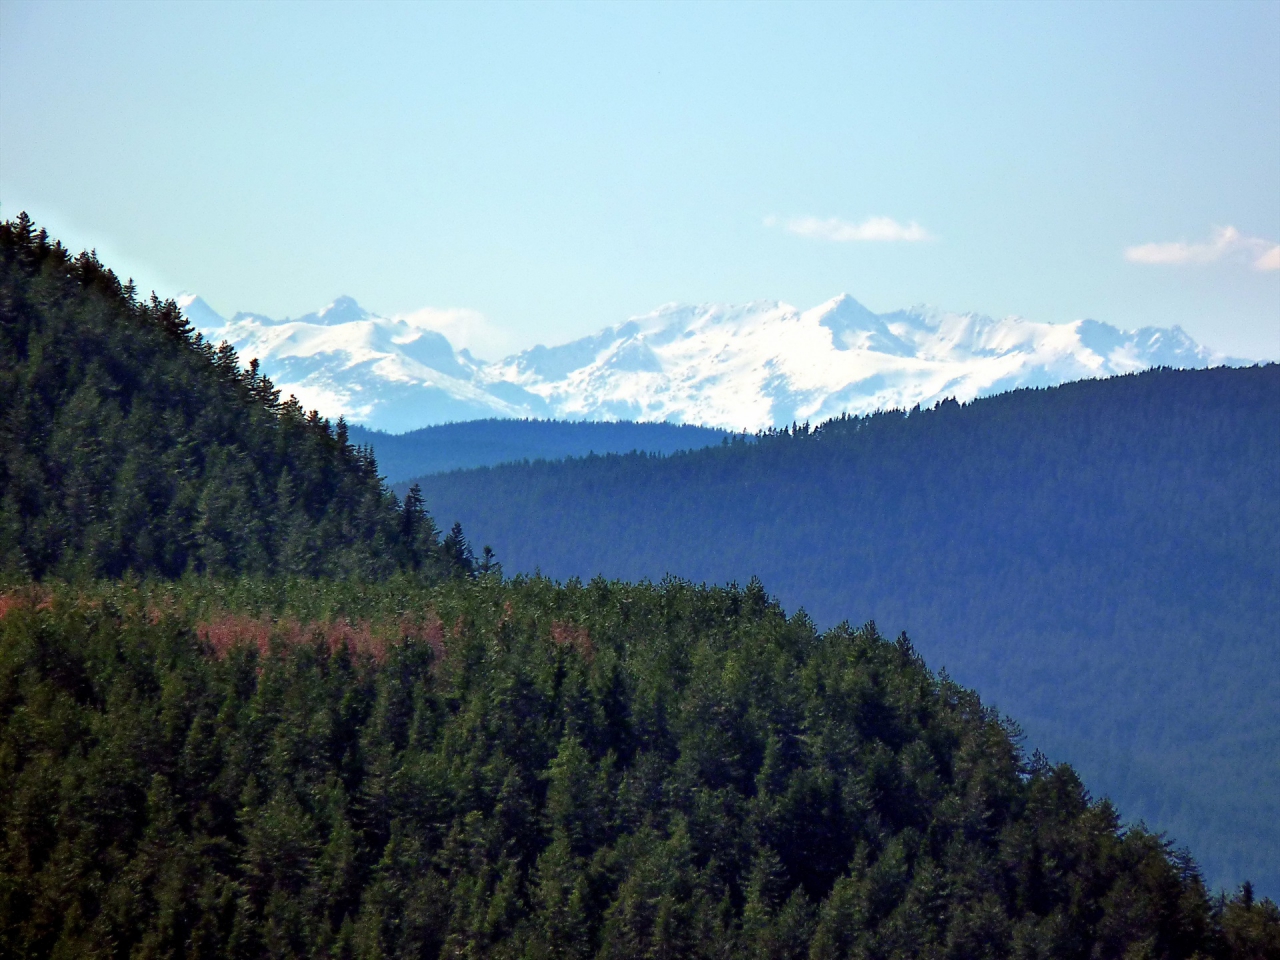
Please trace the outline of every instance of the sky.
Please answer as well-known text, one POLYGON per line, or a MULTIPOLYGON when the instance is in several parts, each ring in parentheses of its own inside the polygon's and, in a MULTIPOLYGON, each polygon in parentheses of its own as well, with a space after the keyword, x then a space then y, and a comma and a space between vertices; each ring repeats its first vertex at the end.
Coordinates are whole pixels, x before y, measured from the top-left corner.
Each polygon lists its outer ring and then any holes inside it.
POLYGON ((805 309, 846 291, 877 312, 918 305, 1060 322, 1089 317, 1127 328, 1178 325, 1207 346, 1239 358, 1280 360, 1280 3, 716 4, 277 4, 0 2, 0 216, 28 212, 71 248, 93 247, 110 267, 165 296, 197 292, 224 316, 244 309, 279 318, 307 314, 344 293, 384 316, 447 309, 453 340, 488 358, 535 343, 559 343, 669 303, 780 300, 805 309))

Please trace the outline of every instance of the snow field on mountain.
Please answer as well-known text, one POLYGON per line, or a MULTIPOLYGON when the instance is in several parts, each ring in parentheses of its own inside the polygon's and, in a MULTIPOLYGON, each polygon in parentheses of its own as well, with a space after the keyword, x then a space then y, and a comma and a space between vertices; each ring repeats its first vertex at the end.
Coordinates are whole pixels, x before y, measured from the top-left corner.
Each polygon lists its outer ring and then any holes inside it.
POLYGON ((1233 362, 1193 342, 1180 328, 1125 331, 1090 319, 1056 324, 916 308, 878 316, 845 294, 805 311, 772 300, 736 305, 670 305, 564 345, 534 347, 493 363, 478 360, 431 327, 430 312, 391 318, 372 315, 347 296, 302 319, 279 321, 246 312, 225 321, 196 296, 179 301, 191 322, 213 341, 228 340, 244 360, 256 358, 283 393, 324 414, 395 433, 443 422, 490 417, 663 421, 752 430, 881 409, 928 406, 949 396, 964 401, 1022 386, 1043 386, 1157 366, 1198 367, 1233 362))

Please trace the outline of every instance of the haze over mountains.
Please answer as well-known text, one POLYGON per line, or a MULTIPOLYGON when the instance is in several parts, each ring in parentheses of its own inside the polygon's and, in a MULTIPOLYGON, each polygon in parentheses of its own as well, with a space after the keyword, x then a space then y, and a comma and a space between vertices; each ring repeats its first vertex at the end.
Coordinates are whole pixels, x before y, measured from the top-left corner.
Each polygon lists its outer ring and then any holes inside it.
POLYGON ((1158 370, 921 409, 848 417, 666 457, 630 455, 520 463, 420 477, 421 494, 435 515, 484 535, 510 574, 541 572, 556 579, 658 581, 668 575, 705 583, 763 581, 789 611, 804 609, 820 626, 874 620, 888 636, 904 630, 932 666, 942 667, 1024 725, 1029 746, 1081 769, 1091 790, 1191 848, 1215 888, 1251 879, 1267 896, 1280 897, 1280 830, 1273 800, 1280 791, 1280 664, 1275 656, 1280 612, 1280 365, 1195 371, 1158 370))
MULTIPOLYGON (((28 957, 117 955, 689 958, 1141 957, 1223 960, 1280 953, 1275 815, 1276 695, 1278 366, 1147 373, 732 437, 694 453, 582 457, 435 474, 397 499, 347 427, 305 412, 230 348, 196 336, 172 301, 142 301, 90 252, 74 257, 24 215, 0 225, 0 790, 0 954, 28 957), (506 576, 487 546, 477 556, 457 521, 442 538, 438 518, 482 512, 509 572, 627 565, 664 571, 660 583, 506 576), (838 617, 909 626, 895 643, 872 624, 817 630, 834 598, 838 617), (994 700, 929 669, 922 654, 983 679, 994 700), (1069 766, 1066 737, 1094 748, 1087 782, 1069 766), (1022 696, 1027 735, 999 711, 1022 696), (1187 828, 1166 839, 1134 819, 1187 828), (781 584, 786 607, 767 592, 755 570, 781 584), (702 565, 719 587, 680 576, 702 565)), ((691 425, 471 421, 507 447, 537 432, 565 446, 602 435, 715 433, 691 425)), ((443 425, 392 439, 463 432, 443 425)))
POLYGON ((295 394, 305 407, 383 431, 402 432, 444 422, 489 418, 667 421, 752 431, 851 413, 929 405, 949 396, 964 401, 1024 386, 1044 386, 1160 366, 1194 368, 1232 362, 1172 327, 1126 331, 1091 319, 1055 324, 923 308, 876 314, 845 294, 805 311, 773 300, 739 305, 669 305, 563 345, 533 347, 496 362, 480 360, 416 317, 379 317, 346 296, 311 314, 283 321, 241 311, 227 321, 195 295, 179 300, 187 317, 208 339, 229 341, 246 361, 255 357, 285 396, 295 394))

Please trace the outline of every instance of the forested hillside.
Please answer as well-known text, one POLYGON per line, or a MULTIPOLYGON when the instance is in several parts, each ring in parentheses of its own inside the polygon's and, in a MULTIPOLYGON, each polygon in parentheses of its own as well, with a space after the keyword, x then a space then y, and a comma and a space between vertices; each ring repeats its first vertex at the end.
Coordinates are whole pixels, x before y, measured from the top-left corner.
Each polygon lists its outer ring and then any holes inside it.
POLYGON ((274 573, 377 576, 408 568, 439 576, 471 563, 458 533, 446 545, 416 496, 403 507, 383 485, 370 451, 351 446, 342 422, 336 426, 280 396, 254 364, 242 370, 234 351, 194 334, 174 302, 142 302, 89 252, 73 257, 24 216, 0 225, 0 574, 116 577, 128 571, 176 576, 188 571, 223 575, 274 573))
POLYGON ((700 589, 671 580, 658 587, 595 582, 586 586, 488 576, 427 589, 404 578, 381 582, 113 584, 75 590, 28 587, 0 596, 0 953, 8 957, 114 957, 907 958, 1265 958, 1280 952, 1280 910, 1246 891, 1229 901, 1208 897, 1190 861, 1141 829, 1122 831, 1108 803, 1092 801, 1072 769, 1024 755, 1008 726, 970 692, 929 672, 907 641, 841 626, 820 634, 802 613, 788 618, 760 589, 700 589))
POLYGON ((423 479, 424 494, 439 511, 485 533, 511 571, 540 571, 554 577, 660 578, 668 572, 697 581, 743 583, 758 574, 791 610, 803 607, 821 624, 873 618, 887 631, 907 630, 930 664, 946 669, 1025 725, 1030 743, 1079 767, 1094 793, 1112 796, 1127 818, 1141 819, 1189 844, 1214 884, 1234 884, 1249 876, 1273 896, 1280 895, 1280 826, 1273 799, 1280 791, 1280 408, 1280 366, 1151 372, 914 411, 848 418, 673 457, 619 456, 458 472, 423 479))
MULTIPOLYGON (((872 624, 818 630, 805 612, 786 613, 756 579, 741 588, 504 577, 488 549, 477 563, 458 524, 441 540, 417 487, 399 500, 384 487, 371 452, 351 446, 347 431, 280 399, 269 381, 189 331, 173 303, 142 302, 90 253, 74 258, 21 217, 0 229, 0 957, 204 958, 877 958, 1269 958, 1280 956, 1280 910, 1249 887, 1211 896, 1193 859, 1172 841, 1124 824, 1112 804, 1092 798, 1072 768, 1026 752, 1016 726, 947 676, 931 672, 905 635, 887 642, 872 624)), ((710 450, 712 463, 733 464, 755 450, 812 468, 821 437, 864 432, 848 420, 817 434, 775 435, 710 450)), ((582 481, 594 469, 632 471, 697 462, 692 456, 572 461, 565 488, 530 487, 539 497, 577 496, 590 509, 608 485, 582 481)), ((1259 742, 1276 728, 1240 697, 1259 742)), ((1165 676, 1149 650, 1128 677, 1165 676)), ((1239 532, 1219 524, 1215 548, 1228 557, 1239 532)), ((740 531, 724 529, 717 551, 741 549, 740 531)), ((1231 589, 1266 588, 1238 571, 1231 589)), ((906 465, 908 444, 879 451, 906 465)), ((543 463, 525 477, 555 477, 543 463)))
POLYGON ((430 473, 525 460, 553 460, 597 454, 640 452, 667 454, 719 444, 729 435, 726 431, 704 427, 663 423, 604 422, 540 420, 486 419, 432 426, 397 435, 353 425, 349 428, 351 441, 372 449, 381 472, 392 484, 430 473))

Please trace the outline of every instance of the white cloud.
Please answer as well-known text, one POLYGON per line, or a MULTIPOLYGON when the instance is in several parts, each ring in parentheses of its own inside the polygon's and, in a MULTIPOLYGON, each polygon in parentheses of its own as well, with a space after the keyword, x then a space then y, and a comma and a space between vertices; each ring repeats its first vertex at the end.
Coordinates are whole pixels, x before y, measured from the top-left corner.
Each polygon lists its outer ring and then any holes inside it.
MULTIPOLYGON (((889 217, 874 216, 856 224, 834 218, 801 217, 788 220, 782 225, 785 230, 795 235, 837 242, 919 242, 933 239, 930 233, 914 221, 904 225, 889 217)), ((765 219, 765 226, 775 226, 779 221, 774 216, 765 219)))
POLYGON ((1131 262, 1147 264, 1202 264, 1215 262, 1230 257, 1243 257, 1251 260, 1254 269, 1261 271, 1280 270, 1280 246, 1262 238, 1245 236, 1234 227, 1228 226, 1215 229, 1210 239, 1203 243, 1168 242, 1144 244, 1127 248, 1124 257, 1131 262))
POLYGON ((426 307, 409 313, 396 315, 395 319, 403 321, 411 326, 435 331, 444 335, 455 349, 466 348, 478 357, 489 360, 499 359, 515 347, 514 340, 509 331, 500 328, 478 311, 464 308, 442 308, 426 307))
POLYGON ((1261 271, 1275 271, 1280 270, 1280 244, 1272 246, 1265 252, 1260 255, 1253 263, 1254 268, 1261 271))

